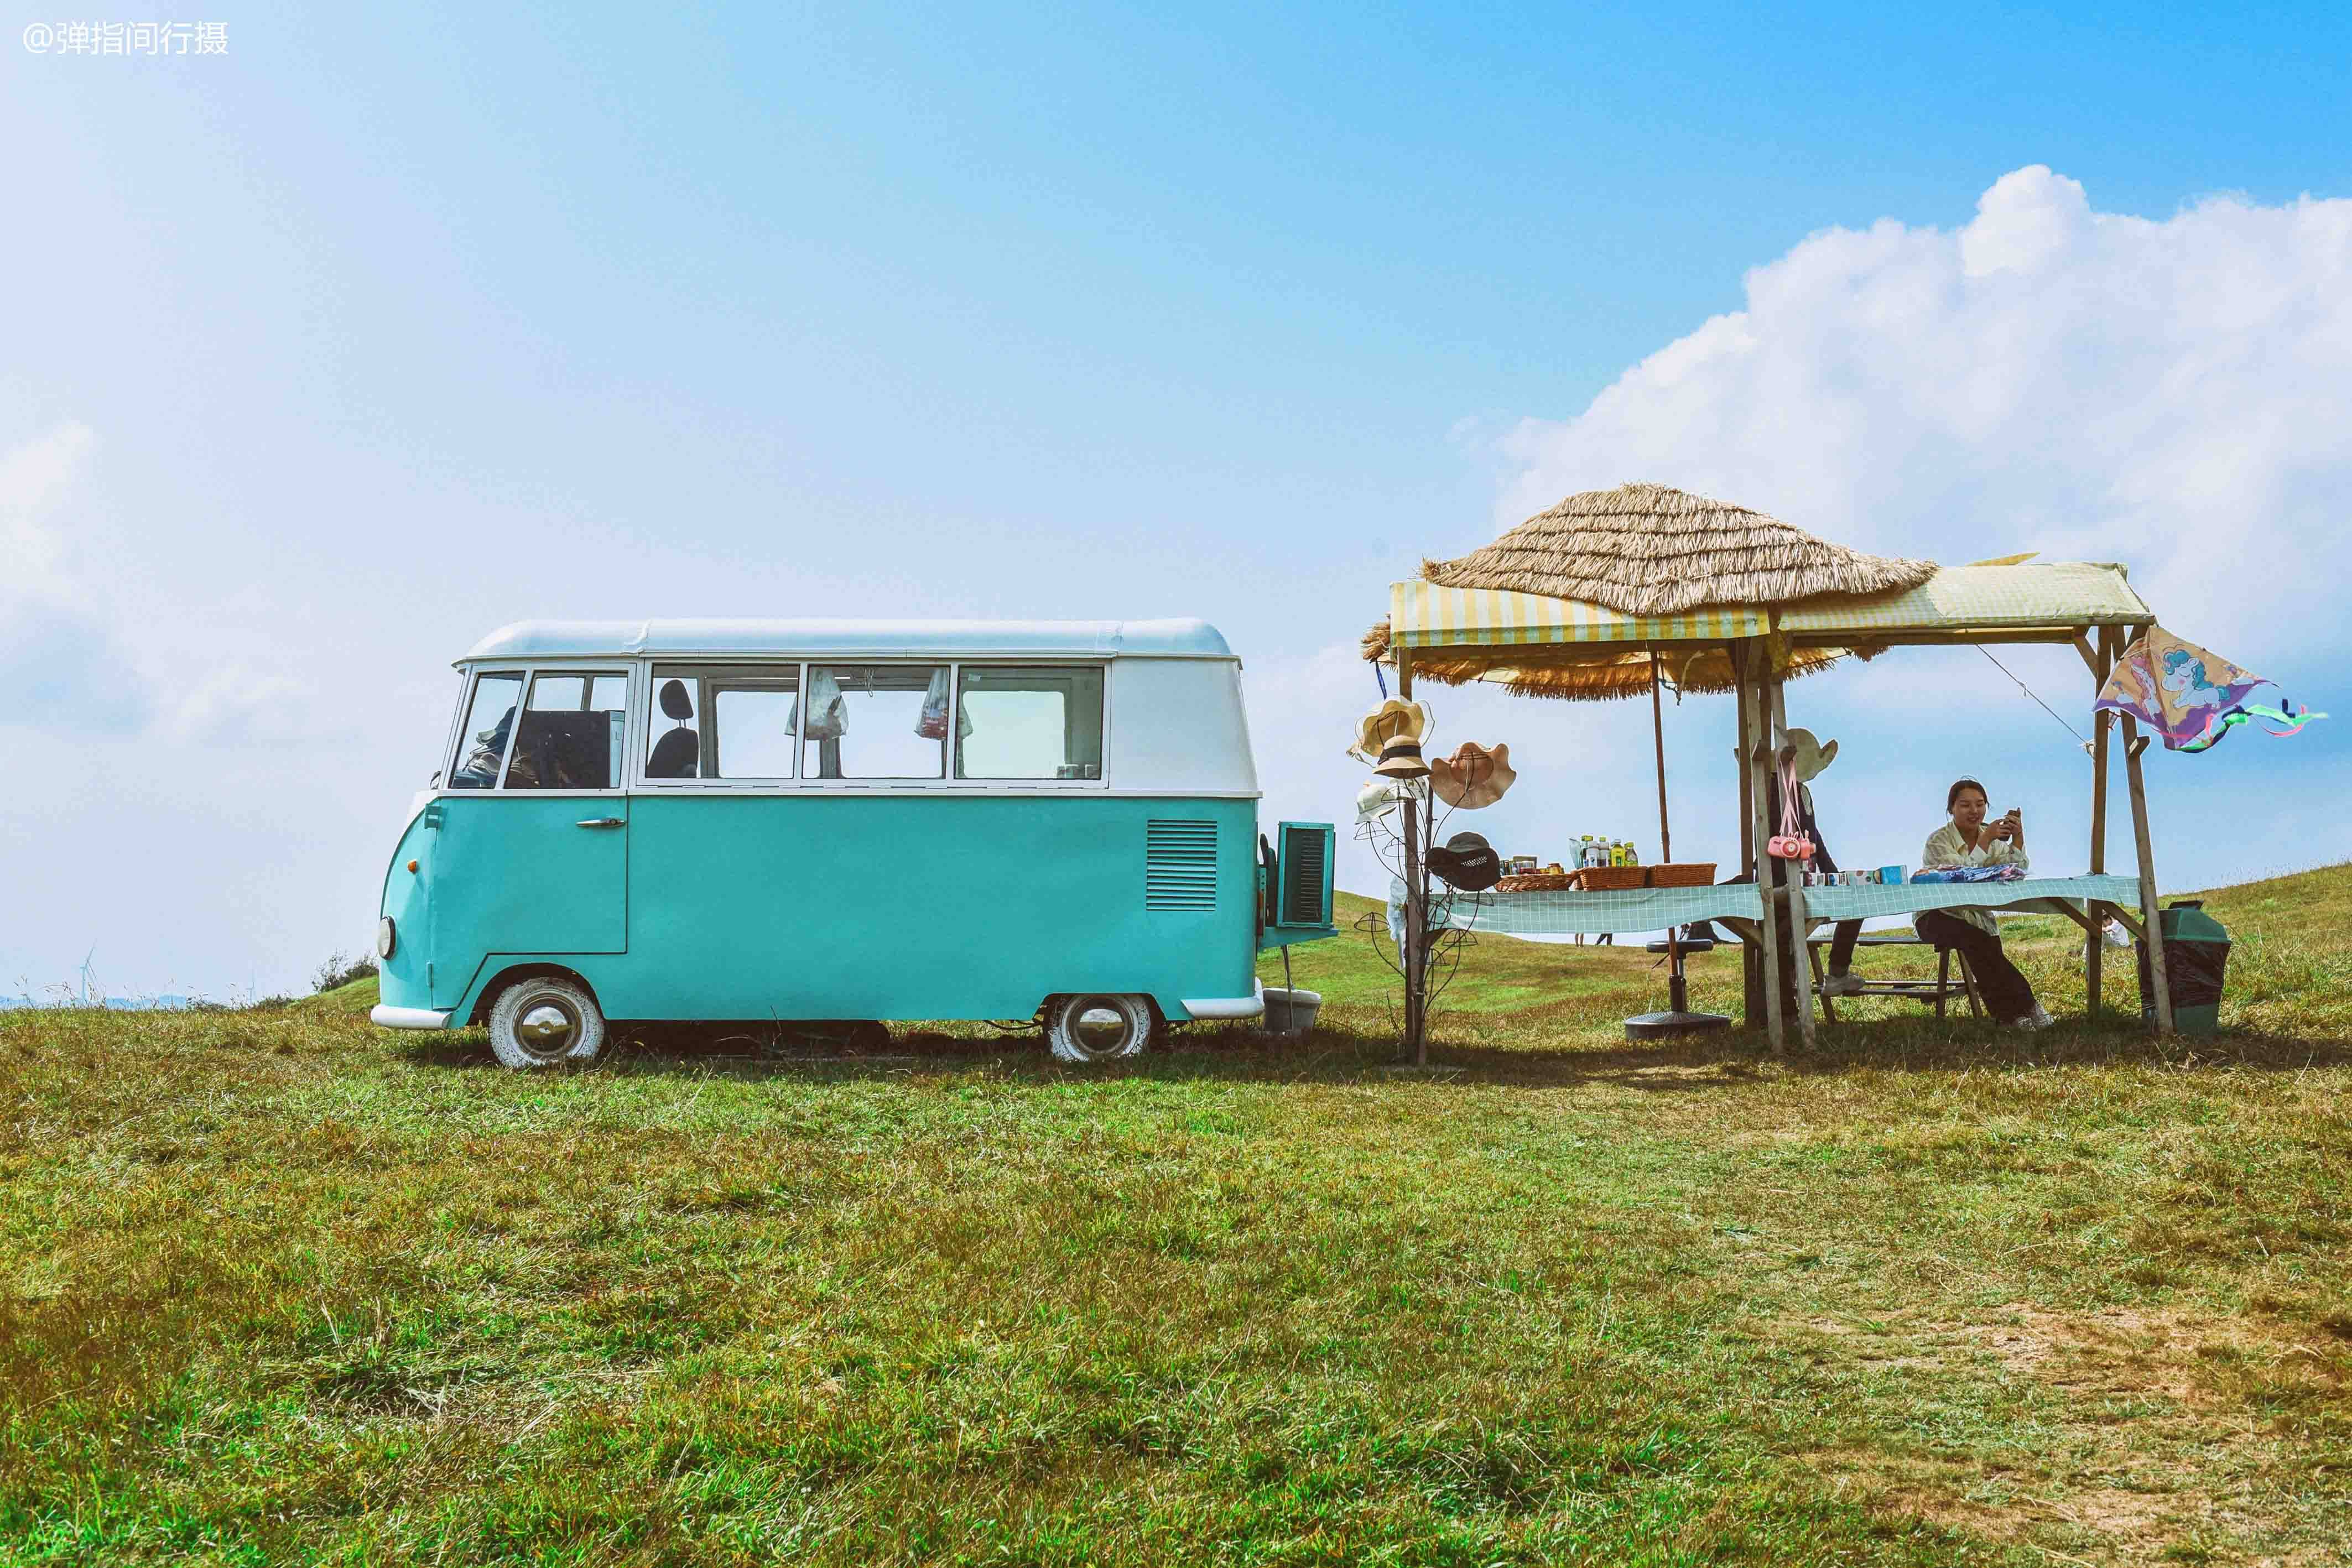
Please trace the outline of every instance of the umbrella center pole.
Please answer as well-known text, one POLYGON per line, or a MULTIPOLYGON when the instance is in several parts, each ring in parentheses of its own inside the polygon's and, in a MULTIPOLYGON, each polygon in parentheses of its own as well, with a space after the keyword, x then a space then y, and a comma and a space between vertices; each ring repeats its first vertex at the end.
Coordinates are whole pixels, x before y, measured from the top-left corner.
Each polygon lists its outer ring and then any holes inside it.
MULTIPOLYGON (((1644 1014, 1624 1020, 1627 1039, 1635 1040, 1727 1029, 1730 1021, 1727 1016, 1690 1011, 1679 926, 1669 926, 1664 944, 1669 967, 1669 1009, 1663 1013, 1644 1014)), ((1663 746, 1663 725, 1657 648, 1650 646, 1650 674, 1658 790, 1661 863, 1671 862, 1672 854, 1663 746)))

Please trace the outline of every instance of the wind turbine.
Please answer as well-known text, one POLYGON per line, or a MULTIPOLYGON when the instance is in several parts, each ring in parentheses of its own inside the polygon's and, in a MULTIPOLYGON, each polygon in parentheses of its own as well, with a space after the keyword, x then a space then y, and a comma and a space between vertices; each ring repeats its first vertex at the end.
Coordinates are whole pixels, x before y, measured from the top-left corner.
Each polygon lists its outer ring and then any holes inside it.
POLYGON ((91 958, 94 957, 95 945, 93 944, 79 969, 81 984, 81 1000, 84 1007, 90 1005, 91 958))

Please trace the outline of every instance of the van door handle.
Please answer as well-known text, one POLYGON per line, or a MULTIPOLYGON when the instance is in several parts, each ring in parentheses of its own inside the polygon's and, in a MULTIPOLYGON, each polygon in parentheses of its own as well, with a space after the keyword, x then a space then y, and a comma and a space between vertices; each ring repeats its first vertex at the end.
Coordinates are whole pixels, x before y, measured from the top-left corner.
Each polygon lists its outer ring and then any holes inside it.
POLYGON ((576 821, 575 826, 584 828, 614 828, 625 826, 626 819, 616 817, 603 818, 576 821))

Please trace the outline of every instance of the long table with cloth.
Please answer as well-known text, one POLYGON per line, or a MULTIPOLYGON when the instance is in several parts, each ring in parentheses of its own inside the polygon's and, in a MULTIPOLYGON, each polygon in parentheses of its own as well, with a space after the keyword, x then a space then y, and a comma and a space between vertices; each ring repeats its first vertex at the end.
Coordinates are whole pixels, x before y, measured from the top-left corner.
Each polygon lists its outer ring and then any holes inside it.
MULTIPOLYGON (((1752 929, 1764 906, 1755 883, 1737 883, 1595 892, 1447 893, 1440 883, 1432 888, 1432 924, 1510 936, 1546 936, 1656 931, 1707 919, 1752 929)), ((1904 915, 1961 906, 2063 915, 2087 926, 2095 925, 2088 905, 2096 903, 2137 910, 2139 903, 2138 878, 2104 874, 1995 883, 1927 883, 1814 886, 1802 889, 1808 925, 1904 915)), ((1402 907, 1403 883, 1392 879, 1389 900, 1392 912, 1402 907)))

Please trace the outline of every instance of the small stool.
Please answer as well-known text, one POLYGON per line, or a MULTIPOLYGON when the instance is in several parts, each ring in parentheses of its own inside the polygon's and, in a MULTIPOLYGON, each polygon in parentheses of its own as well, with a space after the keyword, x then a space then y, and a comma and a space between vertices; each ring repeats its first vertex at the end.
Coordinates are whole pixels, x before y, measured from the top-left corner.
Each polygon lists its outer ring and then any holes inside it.
MULTIPOLYGON (((1938 948, 1938 973, 1935 981, 1900 979, 1866 982, 1855 996, 1892 996, 1933 1004, 1937 1019, 1945 1019, 1948 998, 1956 992, 1965 997, 1973 1017, 1985 1016, 1977 980, 1964 953, 1953 948, 1938 948), (1959 986, 1954 986, 1949 970, 1956 956, 1962 971, 1959 986)), ((1837 1022, 1832 998, 1822 990, 1825 977, 1820 948, 1830 938, 1813 936, 1807 944, 1814 990, 1826 1021, 1837 1022)), ((1932 946, 1916 936, 1864 936, 1857 943, 1858 946, 1932 946)))

